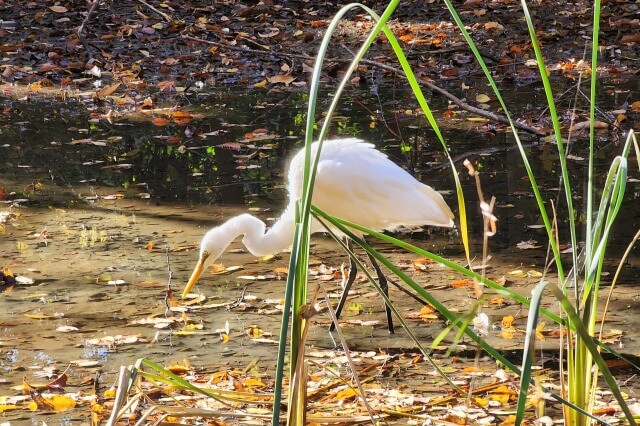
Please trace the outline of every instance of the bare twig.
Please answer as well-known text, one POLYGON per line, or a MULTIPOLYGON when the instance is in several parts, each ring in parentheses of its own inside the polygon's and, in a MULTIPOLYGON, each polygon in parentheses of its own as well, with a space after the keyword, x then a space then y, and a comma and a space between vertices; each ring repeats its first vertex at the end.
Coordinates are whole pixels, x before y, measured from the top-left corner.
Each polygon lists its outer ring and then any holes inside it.
POLYGON ((89 60, 93 59, 93 51, 87 42, 83 35, 84 28, 91 18, 95 11, 98 5, 100 4, 101 0, 94 0, 94 1, 89 9, 86 16, 80 26, 78 27, 77 32, 78 37, 85 49, 89 58, 89 60))
MULTIPOLYGON (((509 124, 507 117, 500 115, 471 106, 459 98, 444 89, 432 83, 422 79, 417 79, 418 83, 426 87, 430 90, 445 97, 464 110, 485 118, 505 124, 509 124)), ((213 45, 226 50, 240 52, 247 54, 292 58, 312 61, 316 59, 308 55, 269 50, 258 50, 237 46, 233 46, 223 43, 217 42, 182 34, 185 39, 203 43, 213 45)), ((401 69, 384 64, 376 61, 363 59, 359 62, 366 65, 372 66, 403 76, 405 75, 401 69)), ((540 136, 545 136, 546 132, 531 126, 518 122, 514 122, 515 128, 540 136)), ((340 58, 327 58, 327 62, 350 63, 352 59, 340 58)))
POLYGON ((165 248, 167 268, 168 272, 168 276, 167 289, 166 289, 164 302, 165 304, 165 316, 168 316, 170 312, 170 296, 172 292, 171 286, 172 276, 172 272, 170 264, 169 249, 167 244, 165 248))
POLYGON ((154 12, 162 16, 166 21, 170 23, 172 22, 172 18, 168 16, 168 15, 152 6, 143 0, 137 0, 141 3, 150 9, 154 12))
POLYGON ((84 30, 84 28, 90 19, 101 0, 94 0, 94 1, 89 10, 86 17, 84 19, 80 26, 78 27, 77 31, 77 35, 82 37, 82 34, 84 30))

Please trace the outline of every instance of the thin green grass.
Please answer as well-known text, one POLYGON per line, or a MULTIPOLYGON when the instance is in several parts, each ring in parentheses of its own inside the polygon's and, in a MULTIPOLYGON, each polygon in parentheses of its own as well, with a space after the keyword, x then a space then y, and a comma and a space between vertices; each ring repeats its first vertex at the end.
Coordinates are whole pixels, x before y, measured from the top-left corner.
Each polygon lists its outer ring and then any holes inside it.
MULTIPOLYGON (((568 367, 570 387, 561 394, 549 393, 567 408, 565 418, 568 424, 583 425, 594 419, 592 412, 598 378, 602 377, 611 389, 630 424, 635 424, 623 397, 599 352, 602 348, 616 353, 595 339, 595 313, 598 308, 600 279, 608 240, 622 203, 628 170, 627 159, 633 146, 638 154, 639 149, 635 136, 631 132, 620 155, 613 161, 602 190, 599 207, 595 209, 592 162, 594 133, 592 124, 591 133, 587 211, 587 259, 583 280, 578 280, 579 274, 570 275, 572 282, 568 282, 561 259, 557 233, 529 162, 526 152, 499 90, 462 20, 449 0, 444 2, 474 54, 508 119, 544 223, 558 276, 558 283, 540 282, 530 300, 472 270, 468 234, 465 202, 460 181, 442 134, 398 41, 386 25, 400 0, 393 0, 380 16, 365 6, 356 3, 345 6, 332 20, 320 47, 311 80, 305 139, 305 165, 303 195, 296 208, 296 223, 285 293, 284 313, 281 328, 273 403, 272 425, 279 425, 281 418, 280 410, 288 348, 289 362, 289 386, 287 424, 306 424, 306 365, 304 357, 305 332, 309 324, 303 312, 308 311, 307 283, 310 235, 312 215, 329 225, 328 229, 337 229, 365 250, 424 300, 433 306, 455 327, 489 355, 520 376, 521 385, 516 414, 517 423, 524 421, 529 388, 536 383, 533 373, 536 321, 542 315, 568 329, 568 367), (381 32, 385 34, 404 71, 407 81, 444 151, 452 168, 458 202, 460 230, 466 258, 466 266, 462 266, 440 256, 387 235, 329 215, 312 205, 313 187, 318 159, 335 110, 353 71, 381 32), (516 366, 469 327, 474 311, 458 316, 360 237, 365 234, 433 260, 456 272, 468 277, 504 296, 529 308, 524 360, 521 368, 516 366), (330 45, 331 37, 346 14, 356 7, 365 10, 377 23, 354 57, 332 100, 319 133, 314 138, 315 120, 323 62, 330 45), (561 309, 560 315, 540 306, 545 289, 555 297, 561 309), (311 159, 311 142, 320 141, 315 157, 311 159), (568 293, 568 283, 575 289, 572 297, 568 293)), ((552 90, 527 4, 523 1, 522 6, 539 67, 552 121, 557 145, 573 252, 571 264, 578 271, 577 239, 578 231, 571 194, 572 189, 561 130, 552 90)), ((141 361, 135 371, 144 366, 155 371, 142 373, 149 379, 201 393, 224 403, 238 403, 242 401, 237 395, 214 393, 198 388, 149 361, 141 361)), ((357 258, 340 239, 336 238, 382 296, 409 335, 428 360, 428 353, 394 306, 357 258)), ((600 3, 596 0, 594 7, 594 27, 590 113, 593 124, 595 111, 597 37, 600 3)), ((452 388, 461 393, 460 389, 441 372, 452 388)))

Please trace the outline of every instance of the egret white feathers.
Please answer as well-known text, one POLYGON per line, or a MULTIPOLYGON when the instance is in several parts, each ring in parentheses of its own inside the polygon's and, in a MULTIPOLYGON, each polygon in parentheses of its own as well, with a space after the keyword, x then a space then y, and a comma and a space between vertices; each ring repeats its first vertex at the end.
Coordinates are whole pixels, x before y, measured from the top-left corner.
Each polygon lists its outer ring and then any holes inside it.
MULTIPOLYGON (((389 159, 386 155, 375 149, 374 145, 355 138, 324 141, 322 146, 313 193, 312 203, 322 210, 334 216, 377 230, 391 230, 400 226, 416 227, 421 226, 453 227, 453 214, 441 195, 431 187, 420 182, 389 159)), ((207 265, 217 259, 238 236, 243 235, 243 243, 254 256, 263 256, 280 252, 290 245, 293 237, 295 204, 302 194, 304 149, 295 155, 291 162, 288 177, 288 193, 289 203, 279 219, 268 231, 264 222, 248 214, 243 214, 230 219, 223 224, 208 231, 201 242, 200 257, 182 296, 187 295, 207 265)), ((322 231, 322 227, 313 220, 312 232, 322 231)), ((313 159, 318 146, 317 142, 311 145, 313 159)))

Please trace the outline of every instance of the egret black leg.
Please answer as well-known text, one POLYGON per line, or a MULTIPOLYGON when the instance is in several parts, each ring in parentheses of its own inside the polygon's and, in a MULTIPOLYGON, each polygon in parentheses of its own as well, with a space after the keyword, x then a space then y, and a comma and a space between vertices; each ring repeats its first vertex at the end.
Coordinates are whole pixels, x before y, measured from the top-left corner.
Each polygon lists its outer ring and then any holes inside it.
MULTIPOLYGON (((348 278, 344 288, 340 299, 335 311, 336 319, 339 319, 342 310, 343 310, 350 288, 355 280, 357 273, 357 269, 356 264, 354 260, 350 258, 350 268, 348 278)), ((334 331, 337 325, 333 322, 332 323, 329 330, 334 331)), ((350 243, 347 240, 347 245, 350 249, 350 243)))
MULTIPOLYGON (((389 298, 388 283, 386 278, 375 259, 371 254, 367 254, 370 260, 372 265, 375 270, 378 277, 379 284, 384 294, 389 298)), ((390 334, 394 334, 394 329, 391 309, 385 300, 385 311, 387 319, 388 326, 388 330, 390 334)))
MULTIPOLYGON (((342 294, 335 311, 336 319, 339 319, 341 313, 344 307, 350 289, 357 275, 357 267, 354 260, 350 258, 350 269, 347 281, 342 294)), ((374 257, 369 254, 369 258, 373 267, 376 272, 380 286, 385 295, 389 298, 388 281, 380 268, 374 257)), ((394 329, 391 308, 385 303, 385 311, 387 319, 389 333, 394 334, 394 329)), ((334 331, 337 325, 332 322, 329 329, 330 331, 334 331)), ((346 243, 349 250, 351 247, 350 242, 348 239, 346 243)))

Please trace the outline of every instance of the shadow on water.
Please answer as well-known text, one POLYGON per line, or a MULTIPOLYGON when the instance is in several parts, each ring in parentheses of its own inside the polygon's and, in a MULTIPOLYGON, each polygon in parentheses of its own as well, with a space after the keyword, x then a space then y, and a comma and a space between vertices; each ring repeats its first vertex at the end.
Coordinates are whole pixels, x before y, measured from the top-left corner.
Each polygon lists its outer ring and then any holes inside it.
MULTIPOLYGON (((301 93, 240 94, 229 91, 188 98, 192 118, 186 123, 156 126, 149 117, 133 113, 108 120, 90 112, 82 102, 69 101, 62 107, 43 102, 16 103, 0 128, 1 266, 35 280, 34 284, 21 284, 4 294, 0 316, 1 380, 9 386, 19 385, 24 376, 30 382, 46 381, 70 365, 70 376, 77 387, 100 374, 105 387, 114 382, 119 368, 142 356, 169 364, 186 360, 206 370, 249 365, 253 359, 261 360, 261 367, 272 370, 280 317, 279 302, 283 296, 286 253, 264 262, 238 250, 225 254, 219 262, 241 268, 232 273, 206 276, 198 287, 208 298, 204 306, 173 322, 164 321, 166 292, 171 271, 171 290, 179 294, 197 257, 197 245, 205 229, 247 209, 267 220, 276 218, 286 199, 284 173, 287 158, 301 146, 306 97, 301 93), (264 341, 256 342, 246 331, 254 325, 264 331, 264 341), (219 329, 229 328, 230 342, 221 343, 219 329)), ((526 296, 538 279, 507 275, 515 269, 542 271, 546 261, 545 238, 520 157, 510 137, 484 126, 481 133, 473 122, 458 121, 446 136, 468 197, 472 234, 477 238, 481 233, 475 186, 460 164, 468 157, 482 173, 484 195, 497 197, 498 234, 490 241, 492 257, 487 273, 493 278, 508 277, 508 284, 526 296), (515 244, 534 239, 541 248, 521 251, 515 244)), ((370 94, 354 93, 338 114, 334 126, 334 135, 357 135, 372 141, 425 182, 444 192, 448 204, 455 205, 451 173, 432 134, 410 114, 394 114, 392 130, 404 138, 400 144, 381 123, 392 120, 363 108, 362 98, 385 109, 399 98, 384 103, 370 94)), ((345 332, 356 349, 412 350, 412 343, 402 331, 389 337, 383 319, 381 303, 367 284, 356 290, 345 318, 345 332)), ((638 291, 633 290, 640 260, 636 248, 620 280, 626 291, 615 298, 613 326, 624 329, 627 348, 638 348, 636 324, 638 291)), ((545 197, 561 205, 556 147, 533 140, 524 142, 545 197)), ((461 278, 433 264, 427 272, 413 271, 413 276, 443 302, 464 312, 475 304, 470 289, 451 290, 449 282, 461 278)), ((630 182, 606 272, 613 274, 618 257, 640 225, 636 206, 640 193, 637 182, 630 182)), ((456 232, 433 230, 405 236, 417 244, 462 262, 462 252, 456 232)), ((321 265, 338 269, 346 257, 325 237, 314 238, 312 272, 323 276, 321 265)), ((579 182, 586 178, 585 141, 579 140, 571 148, 570 174, 579 182)), ((331 349, 327 318, 319 318, 311 334, 312 345, 331 349)), ((597 153, 599 179, 621 147, 605 143, 597 153)), ((419 337, 428 342, 442 329, 442 321, 429 323, 413 320, 419 337)), ((521 307, 507 303, 492 308, 492 319, 498 322, 502 315, 516 315, 521 307)), ((492 343, 510 350, 521 347, 521 338, 510 342, 489 335, 492 343)), ((413 256, 380 246, 397 263, 409 263, 413 256)), ((404 299, 400 310, 404 315, 420 310, 419 303, 404 299)), ((337 280, 326 280, 325 285, 337 298, 340 290, 337 280)), ((580 210, 582 188, 572 194, 580 210)), ((479 238, 474 239, 474 251, 481 254, 479 238)), ((243 247, 236 241, 231 248, 243 247)))

